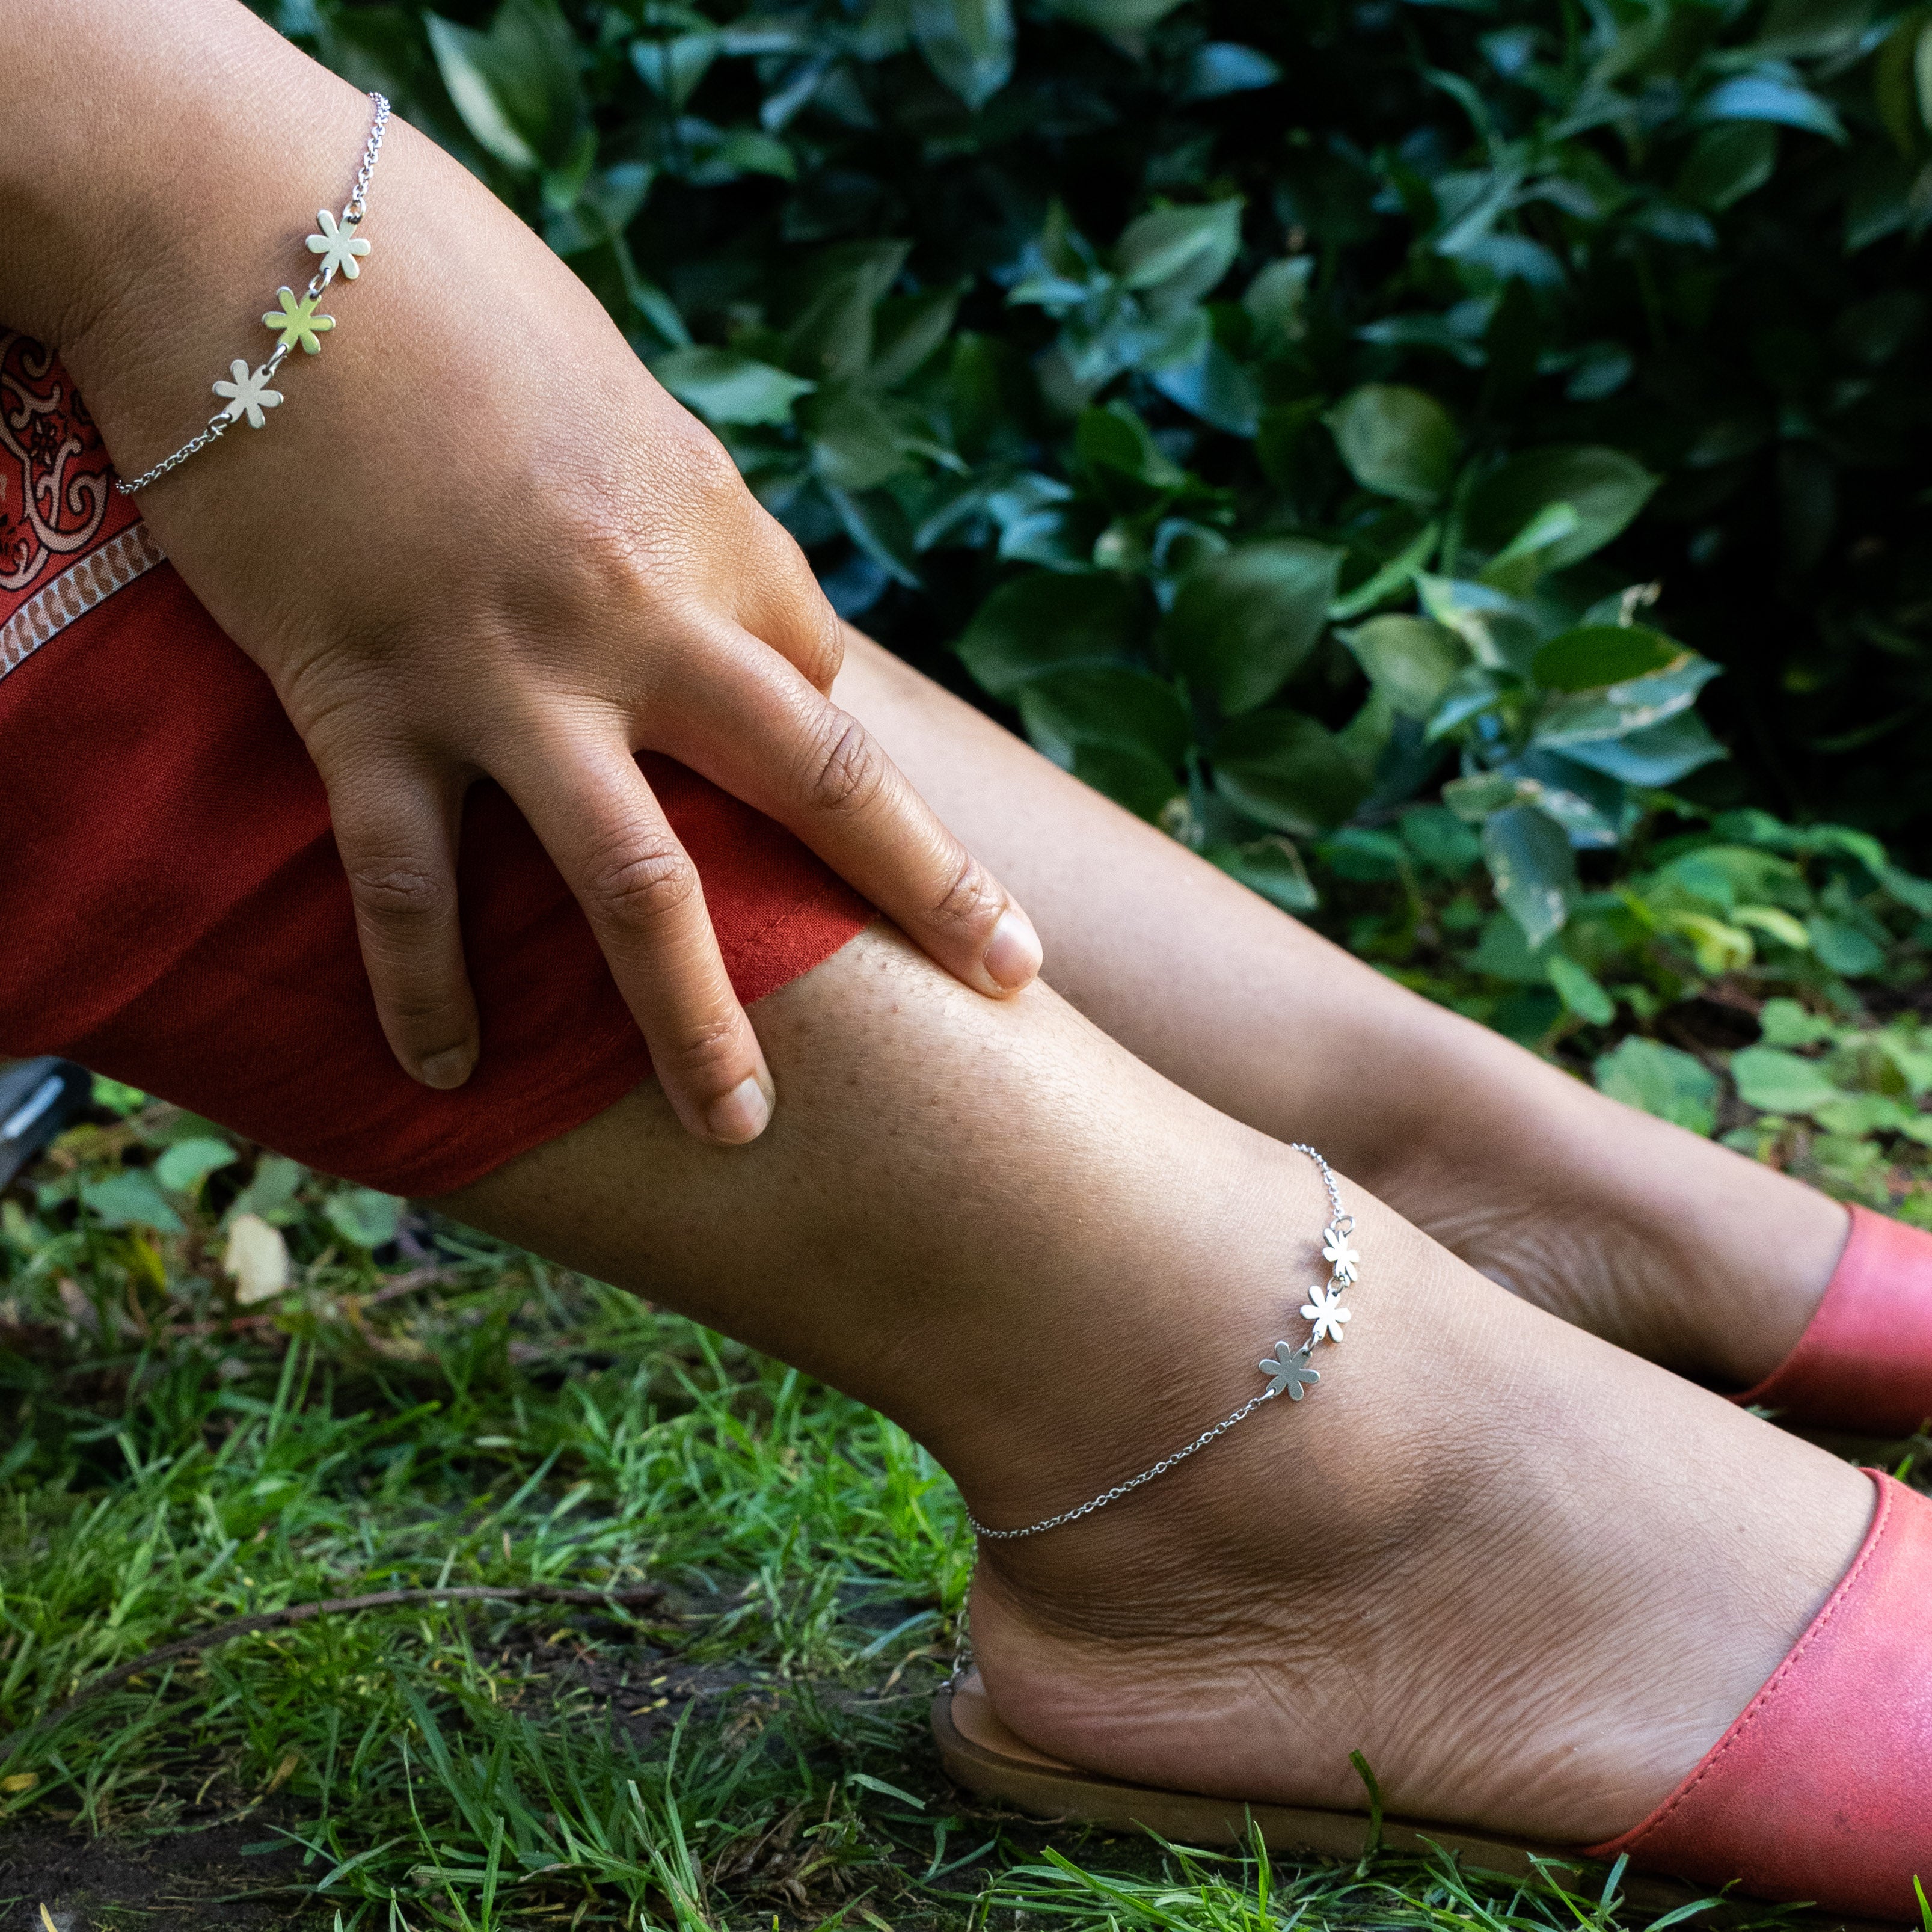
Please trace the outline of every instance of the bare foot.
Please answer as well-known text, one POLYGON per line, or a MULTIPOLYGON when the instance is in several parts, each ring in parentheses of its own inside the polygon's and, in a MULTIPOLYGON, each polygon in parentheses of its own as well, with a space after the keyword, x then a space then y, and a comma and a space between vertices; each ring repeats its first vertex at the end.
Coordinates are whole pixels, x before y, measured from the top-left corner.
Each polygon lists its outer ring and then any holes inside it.
POLYGON ((1416 1084, 1413 1130, 1380 1134, 1366 1156, 1364 1178, 1390 1205, 1482 1274, 1537 1306, 1622 1347, 1725 1391, 1745 1389, 1767 1377, 1796 1344, 1827 1286, 1850 1230, 1846 1209, 1816 1190, 1710 1141, 1618 1103, 1498 1040, 1497 1064, 1447 1094, 1437 1079, 1416 1084))
MULTIPOLYGON (((1348 1754, 1364 1753, 1395 1812, 1563 1844, 1596 1843, 1633 1826, 1682 1779, 1775 1669, 1850 1562, 1870 1520, 1873 1492, 1861 1473, 1708 1394, 1502 1294, 1388 1210, 1347 1189, 1364 1261, 1346 1345, 1317 1351, 1322 1382, 1303 1402, 1270 1404, 1193 1460, 1095 1516, 1028 1540, 985 1544, 970 1610, 975 1652, 1000 1718, 1036 1749, 1132 1782, 1261 1801, 1355 1808, 1362 1792, 1348 1754)), ((1058 1464, 1015 1468, 990 1433, 962 1478, 982 1520, 1013 1526, 1083 1500, 1080 1481, 1130 1474, 1258 1388, 1252 1364, 1280 1336, 1305 1334, 1280 1287, 1252 1285, 1201 1307, 1196 1341, 1136 1377, 1132 1337, 1099 1338, 1090 1368, 1070 1377, 1058 1464)), ((1305 1233, 1324 1218, 1312 1190, 1279 1173, 1263 1183, 1273 1197, 1309 1202, 1280 1240, 1286 1282, 1324 1272, 1305 1233)))

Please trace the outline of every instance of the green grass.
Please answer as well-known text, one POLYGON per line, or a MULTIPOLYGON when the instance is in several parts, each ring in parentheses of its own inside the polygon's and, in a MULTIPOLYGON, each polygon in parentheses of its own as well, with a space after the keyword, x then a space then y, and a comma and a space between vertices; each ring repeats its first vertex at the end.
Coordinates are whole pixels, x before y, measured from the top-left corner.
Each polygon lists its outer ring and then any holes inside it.
POLYGON ((1040 1826, 966 1800, 940 1777, 924 1728, 927 1699, 948 1666, 972 1553, 957 1496, 924 1451, 864 1408, 680 1319, 508 1250, 262 1157, 172 1110, 110 1091, 130 1117, 75 1130, 5 1205, 0 1348, 0 1918, 16 1924, 56 1881, 45 1849, 92 1835, 167 1860, 193 1909, 169 1905, 153 1876, 82 1903, 94 1923, 215 1925, 266 1912, 341 1932, 540 1924, 634 1927, 1078 1927, 1210 1932, 1303 1926, 1605 1928, 1642 1922, 1595 1872, 1514 1887, 1412 1859, 1291 1866, 1040 1826), (99 1675, 198 1628, 292 1604, 399 1587, 663 1585, 662 1602, 642 1608, 445 1604, 333 1616, 234 1639, 40 1721, 99 1675), (219 1266, 222 1223, 247 1207, 280 1226, 294 1264, 291 1292, 244 1314, 219 1266), (142 1225, 125 1184, 136 1174, 166 1202, 167 1231, 142 1225))

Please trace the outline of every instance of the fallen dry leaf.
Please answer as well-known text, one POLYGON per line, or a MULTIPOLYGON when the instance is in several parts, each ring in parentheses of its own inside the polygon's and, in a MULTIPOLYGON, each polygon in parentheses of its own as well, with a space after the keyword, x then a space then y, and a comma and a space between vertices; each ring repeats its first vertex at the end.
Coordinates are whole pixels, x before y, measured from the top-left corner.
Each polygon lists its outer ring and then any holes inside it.
POLYGON ((273 1298, 286 1292, 290 1282, 290 1262, 286 1242, 281 1232, 256 1215, 243 1214, 231 1224, 223 1266, 235 1283, 236 1304, 244 1307, 273 1298))

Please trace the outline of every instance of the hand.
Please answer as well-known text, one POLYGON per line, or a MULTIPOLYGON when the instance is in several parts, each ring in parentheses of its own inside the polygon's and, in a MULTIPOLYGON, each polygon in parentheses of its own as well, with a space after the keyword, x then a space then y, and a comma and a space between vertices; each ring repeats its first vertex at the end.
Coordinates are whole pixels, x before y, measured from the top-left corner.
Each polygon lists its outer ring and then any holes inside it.
MULTIPOLYGON (((736 1144, 763 1131, 774 1095, 762 1053, 728 980, 695 872, 632 758, 644 748, 672 756, 788 826, 959 980, 990 996, 1024 986, 1039 970, 1040 947, 1026 916, 939 823, 859 723, 828 701, 842 652, 838 625, 796 544, 753 499, 716 440, 653 382, 597 302, 526 228, 434 145, 393 120, 370 196, 363 273, 328 291, 338 326, 314 358, 297 353, 277 380, 287 400, 260 434, 241 428, 142 495, 142 508, 183 576, 226 632, 268 674, 324 778, 382 1024, 404 1068, 434 1088, 460 1084, 480 1051, 459 932, 454 862, 464 790, 481 777, 500 782, 530 821, 586 911, 680 1118, 700 1138, 736 1144)), ((100 308, 64 351, 125 474, 165 454, 207 412, 199 398, 235 354, 266 355, 268 337, 248 313, 280 279, 297 282, 308 210, 340 206, 368 124, 367 100, 278 42, 247 94, 256 128, 230 199, 202 160, 200 200, 224 216, 100 308)))

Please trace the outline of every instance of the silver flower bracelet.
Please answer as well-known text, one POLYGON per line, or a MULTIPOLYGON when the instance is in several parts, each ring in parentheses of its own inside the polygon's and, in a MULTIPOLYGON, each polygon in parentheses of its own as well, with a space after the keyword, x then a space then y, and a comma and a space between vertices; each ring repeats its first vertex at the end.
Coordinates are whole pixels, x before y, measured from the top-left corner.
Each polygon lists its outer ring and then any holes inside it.
POLYGON ((277 291, 278 308, 263 315, 263 323, 280 338, 272 356, 251 370, 245 358, 235 358, 229 380, 213 383, 214 393, 226 400, 225 405, 195 436, 140 476, 116 483, 119 494, 131 497, 222 436, 237 422, 244 418, 256 430, 266 426, 266 412, 281 404, 284 397, 270 386, 287 356, 298 346, 310 356, 320 352, 322 334, 336 326, 333 316, 316 312, 316 304, 338 274, 352 281, 359 274, 359 259, 370 254, 371 244, 357 232, 367 212, 366 199, 391 111, 389 101, 379 92, 370 93, 374 117, 350 196, 339 218, 326 210, 318 211, 319 232, 307 236, 307 248, 322 260, 300 298, 286 285, 277 291))
POLYGON ((970 1526, 982 1540, 1004 1540, 1031 1537, 1078 1520, 1106 1508, 1176 1466, 1244 1420, 1262 1405, 1284 1393, 1296 1402, 1322 1378, 1308 1364, 1316 1344, 1339 1342, 1352 1311, 1342 1304, 1342 1294, 1355 1282, 1360 1258, 1351 1242, 1355 1219, 1343 1212, 1335 1175, 1324 1157, 1313 1147, 1297 1142, 1289 1150, 1306 1155, 1318 1168, 1330 1203, 1333 1216, 1323 1231, 1322 1258, 1330 1264, 1331 1277, 1325 1286, 1312 1286, 1298 1312, 1312 1324, 1311 1334, 1298 1348, 1283 1340, 1257 1366, 1270 1384, 1223 1420, 1142 1472, 1072 1508, 1020 1528, 992 1529, 968 1514, 970 1526))

